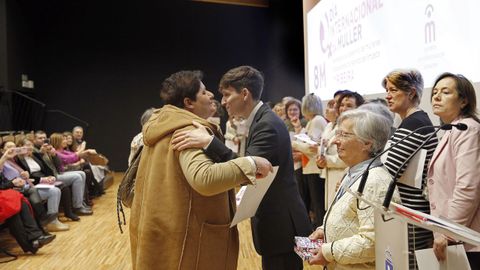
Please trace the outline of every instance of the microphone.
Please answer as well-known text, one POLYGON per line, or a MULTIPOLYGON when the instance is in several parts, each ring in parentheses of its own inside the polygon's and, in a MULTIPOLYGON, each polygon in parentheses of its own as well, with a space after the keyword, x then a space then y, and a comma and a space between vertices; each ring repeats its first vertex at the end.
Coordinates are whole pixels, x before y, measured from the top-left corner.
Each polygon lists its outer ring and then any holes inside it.
POLYGON ((387 191, 383 205, 384 209, 389 209, 389 206, 391 202, 396 185, 397 180, 401 170, 413 157, 416 153, 422 149, 425 144, 430 141, 430 139, 434 136, 441 130, 450 130, 454 127, 461 131, 465 131, 468 127, 467 125, 462 123, 457 123, 459 124, 445 124, 441 126, 436 130, 424 141, 422 143, 401 165, 397 170, 391 182, 387 191))
MULTIPOLYGON (((443 126, 451 126, 448 130, 452 129, 452 127, 454 127, 461 131, 467 130, 468 126, 466 124, 462 123, 457 123, 459 124, 446 124, 443 126)), ((444 130, 446 130, 445 128, 444 130)))
POLYGON ((404 137, 398 141, 391 145, 380 153, 375 156, 368 165, 363 174, 357 190, 357 194, 360 196, 363 195, 363 191, 369 174, 369 170, 374 161, 388 151, 418 131, 429 128, 435 128, 437 129, 436 133, 440 130, 450 130, 454 127, 455 127, 460 130, 466 130, 468 126, 462 123, 457 123, 459 124, 446 124, 439 126, 426 126, 420 127, 414 130, 409 133, 404 137))

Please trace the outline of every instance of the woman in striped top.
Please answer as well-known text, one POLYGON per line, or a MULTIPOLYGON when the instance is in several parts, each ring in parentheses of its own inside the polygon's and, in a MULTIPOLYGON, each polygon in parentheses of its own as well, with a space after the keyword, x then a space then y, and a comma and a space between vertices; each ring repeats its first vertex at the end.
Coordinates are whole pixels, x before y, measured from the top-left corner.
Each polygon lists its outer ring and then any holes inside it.
MULTIPOLYGON (((401 177, 408 163, 403 168, 399 168, 408 158, 425 140, 430 140, 422 147, 427 151, 422 178, 421 187, 415 187, 403 183, 397 182, 398 187, 403 205, 416 210, 430 214, 430 207, 424 192, 428 164, 438 143, 437 137, 432 135, 434 131, 432 124, 427 114, 418 107, 420 102, 423 89, 423 79, 420 73, 416 70, 394 70, 385 77, 382 82, 382 86, 386 89, 388 106, 391 111, 398 114, 402 120, 402 122, 393 134, 389 141, 392 144, 400 140, 412 131, 422 127, 427 127, 417 131, 387 152, 387 159, 385 164, 392 177, 399 171, 398 178, 401 177)), ((409 245, 409 259, 410 269, 417 269, 414 254, 414 250, 428 248, 432 246, 433 238, 432 232, 412 225, 408 225, 409 245)))

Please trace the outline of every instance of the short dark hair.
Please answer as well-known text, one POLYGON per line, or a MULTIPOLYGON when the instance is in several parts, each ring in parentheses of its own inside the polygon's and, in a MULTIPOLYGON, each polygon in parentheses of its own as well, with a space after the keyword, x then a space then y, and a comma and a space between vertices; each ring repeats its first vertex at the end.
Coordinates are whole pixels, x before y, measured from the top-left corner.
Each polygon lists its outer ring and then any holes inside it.
POLYGON ((365 103, 365 102, 364 98, 359 94, 360 93, 349 91, 348 90, 341 94, 337 104, 337 112, 339 108, 343 99, 348 98, 353 98, 355 99, 357 108, 363 104, 365 103))
POLYGON ((262 73, 256 69, 250 66, 239 66, 228 71, 223 75, 220 81, 219 86, 220 89, 224 89, 229 87, 233 87, 239 93, 243 88, 247 88, 250 92, 254 100, 259 100, 261 96, 263 90, 264 84, 264 79, 262 73))
POLYGON ((480 122, 478 118, 478 113, 476 109, 476 96, 474 87, 470 81, 467 78, 460 74, 454 74, 449 72, 445 72, 438 77, 435 81, 434 86, 433 84, 431 95, 431 100, 433 96, 433 89, 435 88, 439 81, 445 78, 451 78, 455 81, 455 85, 458 96, 462 99, 466 101, 465 108, 461 109, 460 114, 464 117, 470 117, 474 119, 478 122, 480 122))
POLYGON ((37 130, 36 132, 35 130, 34 136, 41 135, 41 134, 45 134, 46 136, 46 132, 42 130, 37 130))
POLYGON ((333 97, 335 98, 336 96, 351 92, 352 92, 352 91, 345 89, 343 90, 338 90, 334 93, 333 97))
POLYGON ((180 108, 184 108, 184 98, 189 98, 193 101, 197 100, 196 99, 196 95, 200 88, 201 81, 203 77, 203 73, 197 70, 193 71, 185 71, 180 71, 175 73, 171 75, 163 81, 162 86, 160 93, 161 99, 167 104, 173 105, 180 108))

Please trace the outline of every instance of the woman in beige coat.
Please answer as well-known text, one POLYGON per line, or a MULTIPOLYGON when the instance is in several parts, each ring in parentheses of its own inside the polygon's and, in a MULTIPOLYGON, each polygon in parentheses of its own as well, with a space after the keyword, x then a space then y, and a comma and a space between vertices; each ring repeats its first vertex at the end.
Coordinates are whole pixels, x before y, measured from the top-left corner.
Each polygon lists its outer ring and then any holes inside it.
POLYGON ((173 150, 170 141, 174 132, 178 130, 192 129, 192 119, 205 126, 216 136, 221 136, 217 126, 205 120, 210 114, 211 102, 211 94, 202 83, 200 72, 182 71, 172 75, 163 82, 161 93, 162 98, 167 105, 155 111, 143 128, 145 146, 143 150, 136 181, 135 193, 130 220, 130 237, 133 269, 236 269, 238 253, 238 233, 236 227, 230 228, 230 223, 235 212, 235 200, 233 188, 241 184, 255 183, 257 174, 266 175, 272 166, 264 158, 252 157, 239 158, 222 164, 215 164, 205 156, 202 150, 194 149, 179 152, 173 150))

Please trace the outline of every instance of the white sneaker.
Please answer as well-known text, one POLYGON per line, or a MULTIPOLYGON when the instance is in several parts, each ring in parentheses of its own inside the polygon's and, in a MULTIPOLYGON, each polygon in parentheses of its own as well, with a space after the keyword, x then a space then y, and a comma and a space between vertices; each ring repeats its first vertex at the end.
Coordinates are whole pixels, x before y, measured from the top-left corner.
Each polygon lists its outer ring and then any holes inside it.
POLYGON ((58 219, 58 218, 53 221, 47 224, 46 227, 49 232, 52 232, 65 231, 69 230, 69 225, 61 223, 58 219))

